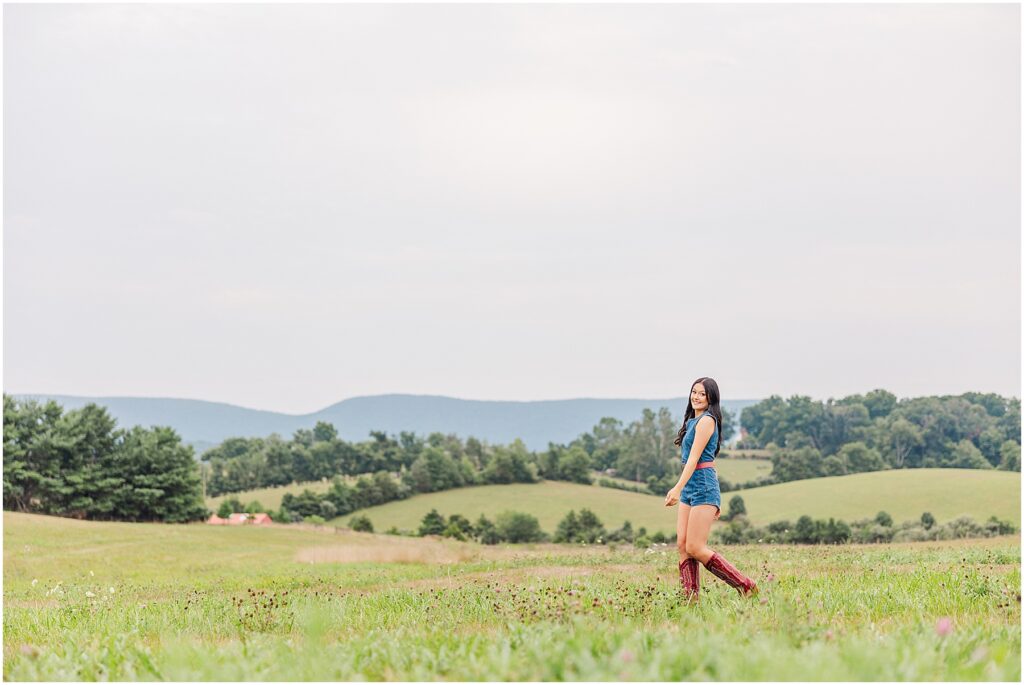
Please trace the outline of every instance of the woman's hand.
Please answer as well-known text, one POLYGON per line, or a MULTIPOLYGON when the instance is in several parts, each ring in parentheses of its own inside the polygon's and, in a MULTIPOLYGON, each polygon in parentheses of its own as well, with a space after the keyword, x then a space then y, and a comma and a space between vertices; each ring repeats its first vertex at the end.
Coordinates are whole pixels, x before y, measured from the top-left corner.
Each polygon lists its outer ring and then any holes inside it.
POLYGON ((672 506, 678 503, 681 491, 681 489, 677 486, 669 490, 666 496, 664 505, 667 507, 672 506))

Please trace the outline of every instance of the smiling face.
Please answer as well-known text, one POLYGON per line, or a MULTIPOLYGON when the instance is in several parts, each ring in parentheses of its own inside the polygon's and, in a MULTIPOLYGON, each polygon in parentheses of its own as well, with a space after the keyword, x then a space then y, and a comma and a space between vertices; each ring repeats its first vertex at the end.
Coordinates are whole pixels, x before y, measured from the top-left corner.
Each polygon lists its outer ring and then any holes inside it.
POLYGON ((706 393, 703 383, 697 382, 691 390, 690 403, 696 414, 707 410, 708 406, 708 402, 706 393))

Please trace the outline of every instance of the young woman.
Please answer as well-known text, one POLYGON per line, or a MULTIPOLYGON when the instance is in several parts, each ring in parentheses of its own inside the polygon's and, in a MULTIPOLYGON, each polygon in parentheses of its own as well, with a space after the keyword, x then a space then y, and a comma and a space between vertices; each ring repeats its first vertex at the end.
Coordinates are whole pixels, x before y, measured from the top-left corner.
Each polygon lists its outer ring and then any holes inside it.
POLYGON ((702 377, 693 383, 683 423, 674 442, 681 447, 683 470, 678 482, 666 495, 665 506, 679 505, 677 519, 677 543, 680 560, 679 565, 680 581, 687 599, 697 600, 699 595, 699 561, 713 574, 735 588, 743 595, 757 594, 758 589, 754 581, 742 574, 719 554, 706 546, 712 522, 720 515, 721 496, 718 480, 713 466, 720 447, 721 421, 720 396, 717 384, 712 378, 702 377))

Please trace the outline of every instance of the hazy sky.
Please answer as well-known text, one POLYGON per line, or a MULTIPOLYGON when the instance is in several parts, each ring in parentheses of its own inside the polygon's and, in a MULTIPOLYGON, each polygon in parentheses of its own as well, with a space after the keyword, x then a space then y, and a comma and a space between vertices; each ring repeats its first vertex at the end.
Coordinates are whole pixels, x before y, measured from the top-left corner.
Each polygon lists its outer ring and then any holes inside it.
POLYGON ((728 399, 801 393, 824 399, 884 387, 903 397, 980 390, 1020 396, 1020 9, 1007 5, 294 6, 4 5, 4 389, 8 392, 197 398, 302 413, 354 395, 400 392, 521 400, 581 397, 671 397, 686 394, 693 377, 712 374, 728 399))

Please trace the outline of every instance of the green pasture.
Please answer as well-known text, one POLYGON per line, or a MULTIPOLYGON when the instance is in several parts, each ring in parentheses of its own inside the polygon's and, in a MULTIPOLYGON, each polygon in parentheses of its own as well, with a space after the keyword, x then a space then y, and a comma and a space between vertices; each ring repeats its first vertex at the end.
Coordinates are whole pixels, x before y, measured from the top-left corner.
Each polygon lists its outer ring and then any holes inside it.
POLYGON ((827 547, 748 546, 718 550, 760 583, 761 596, 745 599, 703 570, 700 604, 691 607, 680 600, 675 551, 670 547, 483 546, 430 539, 414 539, 279 526, 264 528, 94 523, 6 513, 4 517, 4 679, 9 680, 480 680, 692 681, 707 680, 1020 681, 1020 543, 1017 537, 947 542, 827 547), (412 554, 402 563, 388 563, 399 552, 412 554))
MULTIPOLYGON (((497 513, 506 510, 527 512, 538 519, 543 530, 552 534, 558 523, 569 510, 591 509, 609 529, 619 528, 628 519, 635 530, 642 526, 652 534, 659 530, 667 535, 675 532, 676 508, 663 506, 664 498, 620 490, 556 481, 545 481, 535 484, 483 485, 420 495, 360 510, 357 514, 369 516, 376 532, 382 532, 393 526, 399 529, 416 530, 426 513, 435 508, 446 517, 457 512, 475 521, 482 513, 493 521, 497 513)), ((346 525, 354 513, 333 520, 335 525, 346 525)))
MULTIPOLYGON (((851 522, 886 510, 896 522, 919 519, 923 512, 930 511, 940 523, 965 514, 981 522, 993 515, 1020 525, 1020 473, 953 469, 917 469, 884 471, 830 478, 810 479, 722 494, 724 509, 733 495, 742 496, 750 519, 758 525, 780 520, 794 521, 804 514, 817 518, 835 517, 851 522)), ((650 533, 674 534, 676 509, 663 507, 663 497, 555 481, 541 483, 480 486, 420 495, 358 511, 370 518, 378 532, 392 528, 415 530, 426 513, 435 508, 446 517, 456 512, 474 520, 482 514, 492 519, 501 510, 525 511, 537 517, 543 529, 552 534, 560 521, 570 509, 590 508, 610 530, 629 520, 635 529, 644 525, 650 533)), ((346 525, 351 514, 334 520, 336 525, 346 525)))
POLYGON ((766 459, 754 459, 734 457, 720 457, 715 462, 715 468, 721 478, 733 484, 745 483, 761 477, 770 475, 773 467, 772 462, 766 459))
MULTIPOLYGON (((331 481, 315 481, 258 489, 206 498, 205 502, 207 507, 216 512, 222 501, 232 497, 238 498, 244 505, 252 501, 257 501, 268 509, 279 510, 282 498, 286 494, 297 495, 307 489, 319 494, 327 492, 331 486, 331 481)), ((341 477, 344 481, 353 482, 357 479, 353 477, 341 477)))
POLYGON ((723 494, 723 504, 734 494, 742 495, 750 520, 759 525, 780 520, 794 521, 805 513, 819 519, 833 517, 849 521, 873 516, 884 509, 897 522, 918 518, 927 510, 941 523, 966 514, 981 522, 993 515, 1012 522, 1019 527, 1021 520, 1021 473, 1014 472, 968 469, 899 469, 834 477, 803 480, 723 494))

